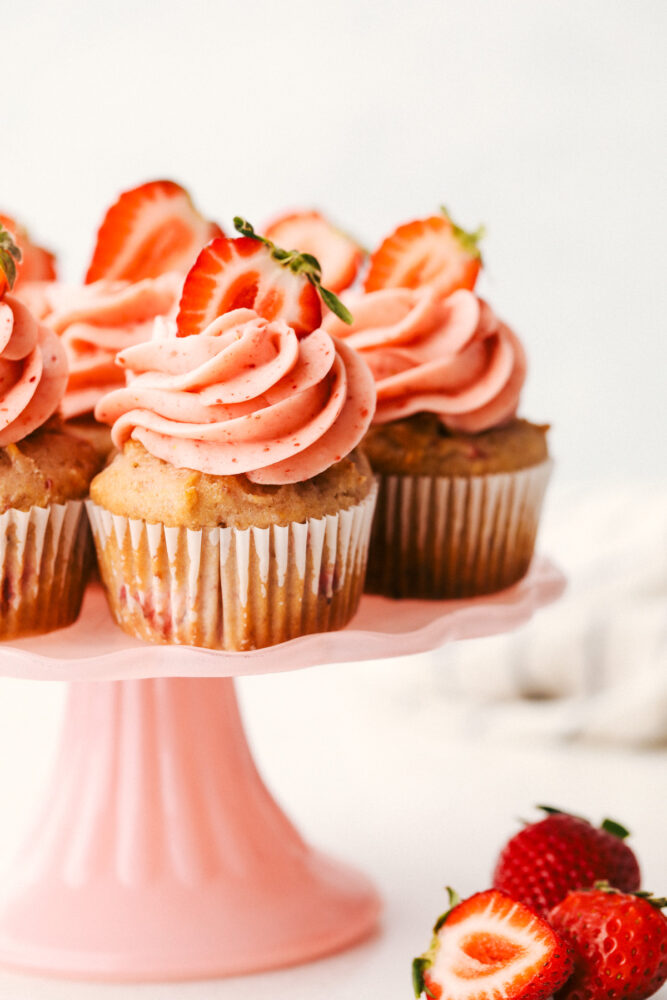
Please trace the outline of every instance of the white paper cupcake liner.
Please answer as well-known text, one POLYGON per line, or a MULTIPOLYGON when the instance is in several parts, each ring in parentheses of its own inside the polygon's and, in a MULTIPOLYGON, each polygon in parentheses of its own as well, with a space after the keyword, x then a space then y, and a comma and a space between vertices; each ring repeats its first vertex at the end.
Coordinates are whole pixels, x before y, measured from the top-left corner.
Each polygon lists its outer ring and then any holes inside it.
POLYGON ((508 587, 526 574, 532 558, 543 500, 553 463, 549 460, 519 471, 467 477, 379 476, 379 495, 371 539, 366 590, 394 597, 433 598, 462 598, 491 593, 508 587))
POLYGON ((303 634, 336 629, 345 625, 356 611, 363 588, 373 512, 377 490, 375 486, 362 502, 337 514, 280 527, 238 529, 228 527, 197 530, 154 524, 113 514, 89 500, 87 504, 102 577, 114 617, 122 628, 134 635, 154 642, 194 645, 212 649, 245 650, 272 645, 303 634))
POLYGON ((53 504, 45 508, 33 507, 26 511, 11 508, 0 515, 0 639, 7 639, 47 632, 71 624, 78 616, 92 557, 90 532, 82 501, 70 501, 62 505, 53 504))

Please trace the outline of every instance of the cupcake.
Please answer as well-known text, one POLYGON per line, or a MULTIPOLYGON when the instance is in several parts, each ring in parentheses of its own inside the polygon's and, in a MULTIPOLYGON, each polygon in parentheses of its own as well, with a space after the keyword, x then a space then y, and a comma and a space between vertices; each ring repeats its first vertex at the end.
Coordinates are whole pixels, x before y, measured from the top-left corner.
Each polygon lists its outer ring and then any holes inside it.
POLYGON ((373 371, 378 397, 376 415, 363 445, 379 481, 378 505, 370 547, 367 590, 392 597, 465 598, 492 593, 516 583, 527 571, 532 558, 542 502, 550 471, 545 425, 533 424, 516 416, 526 371, 525 351, 514 333, 472 289, 480 265, 475 239, 460 232, 447 217, 400 226, 373 257, 365 285, 372 290, 346 300, 355 321, 349 326, 330 315, 324 326, 363 356, 373 371))
POLYGON ((218 226, 205 220, 194 207, 186 190, 171 181, 153 181, 123 193, 107 212, 99 231, 85 285, 69 285, 56 282, 28 282, 18 291, 32 311, 60 335, 66 350, 70 374, 59 412, 71 429, 87 439, 106 457, 112 447, 108 428, 94 421, 94 408, 101 396, 124 384, 124 373, 115 364, 116 354, 124 348, 149 339, 156 317, 175 317, 185 274, 203 245, 220 231, 218 226))
POLYGON ((0 226, 0 634, 1 640, 47 632, 73 623, 79 612, 91 553, 89 531, 82 500, 87 496, 90 482, 101 464, 93 447, 68 432, 54 416, 66 388, 68 375, 65 351, 57 335, 33 316, 24 304, 10 293, 14 275, 13 263, 19 252, 7 230, 0 226))
POLYGON ((97 418, 110 424, 118 454, 92 484, 89 508, 101 574, 115 620, 130 634, 155 642, 188 644, 212 649, 245 650, 274 644, 300 635, 343 627, 355 612, 362 591, 376 487, 368 463, 357 447, 369 427, 375 404, 375 387, 368 367, 353 350, 320 328, 319 272, 312 258, 285 252, 252 234, 240 239, 215 238, 203 251, 186 279, 177 324, 157 323, 152 341, 123 350, 117 361, 130 377, 126 388, 109 393, 96 407, 97 418))

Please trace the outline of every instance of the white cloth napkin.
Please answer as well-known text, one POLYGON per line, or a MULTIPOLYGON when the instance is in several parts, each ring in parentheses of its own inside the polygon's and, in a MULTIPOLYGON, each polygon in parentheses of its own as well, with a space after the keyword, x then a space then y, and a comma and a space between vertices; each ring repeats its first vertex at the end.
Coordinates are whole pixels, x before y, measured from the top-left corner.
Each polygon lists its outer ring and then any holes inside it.
POLYGON ((640 747, 667 746, 667 482, 640 485, 631 483, 565 488, 556 484, 549 494, 538 547, 556 561, 568 577, 568 589, 560 601, 539 611, 526 626, 506 635, 454 643, 426 657, 386 665, 380 678, 384 696, 407 712, 414 712, 423 729, 457 728, 469 734, 496 736, 506 739, 573 739, 640 747))
POLYGON ((667 482, 644 485, 625 483, 588 488, 554 489, 548 501, 539 546, 556 560, 568 576, 569 588, 558 604, 540 611, 526 627, 507 635, 461 644, 435 655, 436 690, 477 705, 491 728, 647 746, 667 744, 667 482), (443 655, 451 657, 448 671, 439 661, 443 655))

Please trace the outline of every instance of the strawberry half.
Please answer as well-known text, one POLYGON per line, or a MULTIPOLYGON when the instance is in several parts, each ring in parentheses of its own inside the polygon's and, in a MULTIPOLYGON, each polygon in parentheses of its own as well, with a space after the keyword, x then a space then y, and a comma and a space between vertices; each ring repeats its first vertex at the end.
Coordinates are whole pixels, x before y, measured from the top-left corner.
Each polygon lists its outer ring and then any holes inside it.
POLYGON ((548 920, 574 951, 574 973, 557 995, 557 1000, 644 1000, 656 992, 667 980, 667 919, 659 910, 667 904, 667 899, 652 899, 648 893, 627 894, 599 885, 597 889, 572 892, 552 910, 548 920))
POLYGON ((461 903, 450 889, 451 908, 435 924, 430 950, 413 962, 413 984, 416 997, 451 998, 458 1000, 542 1000, 555 992, 568 978, 572 970, 572 960, 568 949, 550 926, 527 907, 495 889, 480 892, 461 903))
POLYGON ((315 210, 296 212, 280 216, 265 228, 265 235, 269 238, 284 247, 293 247, 316 257, 321 266, 322 280, 331 291, 338 293, 353 284, 363 262, 364 256, 363 249, 348 236, 336 228, 323 216, 315 210))
POLYGON ((187 336, 200 333, 221 314, 239 308, 251 308, 267 320, 282 319, 302 338, 321 325, 321 298, 348 323, 349 313, 331 292, 321 286, 319 263, 314 257, 294 251, 285 251, 264 237, 258 236, 250 224, 237 217, 234 221, 237 230, 245 235, 235 239, 220 237, 211 241, 202 251, 185 279, 177 320, 178 336, 187 336))
POLYGON ((195 208, 187 191, 173 181, 160 180, 149 182, 123 193, 109 209, 98 232, 96 247, 86 276, 86 284, 102 279, 138 281, 147 278, 154 278, 168 271, 186 272, 205 243, 222 232, 219 226, 204 219, 195 208))
POLYGON ((426 285, 432 285, 440 295, 445 296, 458 289, 473 289, 482 263, 481 255, 478 244, 483 234, 482 228, 471 234, 457 226, 443 209, 444 214, 410 222, 400 226, 386 238, 372 256, 364 287, 368 292, 391 287, 417 288, 426 285))
POLYGON ((544 916, 571 890, 592 887, 595 882, 603 879, 625 891, 634 891, 640 887, 640 872, 636 857, 625 841, 628 831, 618 823, 607 818, 598 829, 583 818, 545 806, 541 806, 548 815, 539 822, 527 825, 508 842, 499 857, 493 877, 493 885, 532 907, 544 916))
POLYGON ((16 281, 17 265, 21 260, 21 252, 14 239, 13 234, 0 223, 0 299, 7 290, 12 290, 16 281))
POLYGON ((42 247, 32 242, 26 229, 12 218, 0 213, 0 225, 13 234, 16 243, 21 253, 21 260, 16 279, 16 288, 21 282, 30 281, 51 281, 56 279, 56 260, 54 254, 42 247))

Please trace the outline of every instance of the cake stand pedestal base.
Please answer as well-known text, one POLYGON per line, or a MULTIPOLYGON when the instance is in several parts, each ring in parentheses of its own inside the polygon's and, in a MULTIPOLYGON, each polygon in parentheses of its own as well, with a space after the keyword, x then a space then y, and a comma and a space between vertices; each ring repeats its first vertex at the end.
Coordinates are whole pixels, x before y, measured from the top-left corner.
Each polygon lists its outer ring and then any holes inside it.
POLYGON ((51 790, 37 825, 0 896, 0 964, 13 969, 87 979, 156 980, 208 978, 252 972, 298 963, 342 949, 370 935, 377 925, 380 907, 377 895, 365 877, 310 848, 276 804, 258 774, 245 739, 232 679, 161 678, 71 683, 62 741, 51 790))

